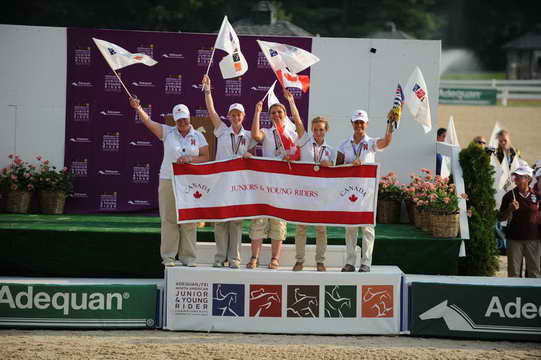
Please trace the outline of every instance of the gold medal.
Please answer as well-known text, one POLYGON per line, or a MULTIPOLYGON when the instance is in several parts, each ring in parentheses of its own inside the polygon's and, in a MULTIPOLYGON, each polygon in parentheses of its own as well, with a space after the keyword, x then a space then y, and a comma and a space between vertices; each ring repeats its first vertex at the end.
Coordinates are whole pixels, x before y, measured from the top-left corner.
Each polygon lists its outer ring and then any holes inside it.
POLYGON ((314 171, 318 172, 320 169, 319 165, 315 165, 314 167, 314 171))

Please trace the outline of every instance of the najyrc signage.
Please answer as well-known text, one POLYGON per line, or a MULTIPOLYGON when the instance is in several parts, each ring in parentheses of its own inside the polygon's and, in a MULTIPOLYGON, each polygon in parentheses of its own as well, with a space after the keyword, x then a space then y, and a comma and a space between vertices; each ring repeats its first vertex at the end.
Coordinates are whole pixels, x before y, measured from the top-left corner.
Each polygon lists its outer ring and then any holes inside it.
POLYGON ((303 334, 398 334, 400 330, 401 302, 400 298, 402 273, 397 267, 381 266, 371 273, 352 273, 328 272, 316 274, 308 271, 296 273, 288 271, 273 272, 254 270, 225 271, 221 269, 205 268, 196 269, 183 267, 166 268, 165 330, 180 330, 303 334))
POLYGON ((517 286, 490 286, 413 282, 410 289, 410 302, 411 306, 410 321, 410 328, 412 336, 429 336, 486 339, 530 340, 541 341, 541 287, 517 286))
POLYGON ((440 88, 439 97, 439 104, 452 104, 475 105, 496 105, 497 101, 497 89, 484 89, 462 88, 440 88))
POLYGON ((0 327, 64 328, 151 328, 155 327, 157 290, 155 285, 61 285, 0 283, 0 327))

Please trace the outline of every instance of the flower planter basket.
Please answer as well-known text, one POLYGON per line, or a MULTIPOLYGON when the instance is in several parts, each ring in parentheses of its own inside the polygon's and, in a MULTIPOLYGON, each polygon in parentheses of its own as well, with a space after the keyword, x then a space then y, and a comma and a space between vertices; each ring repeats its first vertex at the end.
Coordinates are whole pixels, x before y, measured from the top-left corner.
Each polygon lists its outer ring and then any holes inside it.
POLYGON ((415 224, 415 204, 414 202, 410 200, 406 200, 405 203, 406 208, 409 221, 410 224, 415 224))
POLYGON ((417 208, 419 207, 414 207, 414 224, 417 228, 421 228, 421 226, 422 218, 424 214, 417 208))
POLYGON ((421 228, 423 231, 432 232, 432 226, 431 215, 429 211, 424 211, 422 214, 421 224, 421 228))
POLYGON ((32 196, 32 192, 13 190, 7 192, 5 205, 6 207, 6 212, 15 213, 28 213, 32 196))
POLYGON ((457 237, 459 229, 459 214, 445 215, 432 214, 432 232, 434 237, 457 237))
POLYGON ((377 223, 384 224, 395 224, 400 222, 400 218, 401 202, 396 200, 391 200, 384 199, 378 200, 377 211, 377 223))
POLYGON ((41 191, 39 197, 40 195, 40 200, 41 212, 44 214, 63 214, 64 210, 65 200, 66 196, 64 192, 58 191, 57 192, 53 191, 41 191))

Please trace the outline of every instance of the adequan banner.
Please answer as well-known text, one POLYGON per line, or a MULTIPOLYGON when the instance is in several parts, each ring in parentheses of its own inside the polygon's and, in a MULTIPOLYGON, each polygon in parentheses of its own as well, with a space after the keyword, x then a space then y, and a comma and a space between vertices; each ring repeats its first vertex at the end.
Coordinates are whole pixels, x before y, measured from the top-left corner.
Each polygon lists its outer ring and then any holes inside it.
POLYGON ((362 274, 356 273, 325 272, 319 273, 304 272, 249 270, 228 271, 221 269, 176 267, 166 268, 165 313, 164 329, 175 330, 274 333, 304 334, 398 334, 400 330, 401 303, 400 299, 402 272, 395 266, 380 266, 377 271, 362 274))
POLYGON ((156 305, 157 291, 155 285, 63 285, 0 283, 0 327, 49 328, 154 328, 156 321, 156 305))
POLYGON ((263 217, 272 217, 296 223, 315 225, 356 226, 370 224, 374 224, 376 203, 378 164, 372 164, 359 166, 321 167, 308 163, 289 163, 282 161, 261 158, 237 159, 190 165, 173 164, 175 198, 178 211, 178 223, 201 221, 225 221, 237 219, 263 217))
POLYGON ((433 336, 484 339, 533 340, 541 342, 541 286, 495 286, 433 283, 413 282, 410 291, 410 299, 411 309, 410 318, 411 334, 415 336, 433 336))

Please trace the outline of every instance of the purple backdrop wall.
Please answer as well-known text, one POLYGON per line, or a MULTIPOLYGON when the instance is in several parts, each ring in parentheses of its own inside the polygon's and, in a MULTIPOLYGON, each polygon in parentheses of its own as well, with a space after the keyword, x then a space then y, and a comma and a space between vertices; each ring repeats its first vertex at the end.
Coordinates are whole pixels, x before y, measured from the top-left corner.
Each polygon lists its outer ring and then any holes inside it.
MULTIPOLYGON (((114 43, 133 53, 142 52, 152 56, 159 63, 152 67, 136 64, 117 71, 132 94, 136 94, 153 120, 163 123, 165 117, 176 103, 183 103, 189 106, 192 116, 207 117, 203 94, 199 84, 208 64, 216 36, 207 34, 173 33, 80 29, 67 29, 67 81, 65 163, 75 175, 75 196, 66 203, 66 212, 74 213, 153 211, 158 207, 157 193, 158 175, 163 153, 161 142, 151 134, 137 117, 129 105, 127 95, 92 41, 93 37, 114 43)), ((240 36, 241 47, 249 66, 248 72, 240 78, 223 80, 217 63, 226 54, 217 49, 209 75, 213 82, 215 106, 220 115, 225 116, 229 105, 234 102, 243 103, 247 111, 244 127, 250 129, 255 103, 260 100, 276 78, 257 44, 256 39, 285 43, 311 51, 311 38, 281 37, 240 36)), ((306 123, 308 112, 308 93, 293 90, 301 116, 306 123)), ((262 127, 271 127, 266 111, 262 116, 262 127)), ((278 86, 275 91, 279 99, 285 101, 278 86)), ((309 74, 309 68, 302 73, 309 74)))

